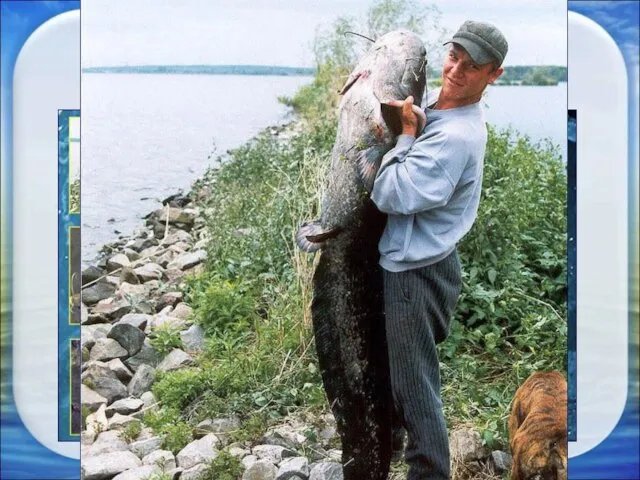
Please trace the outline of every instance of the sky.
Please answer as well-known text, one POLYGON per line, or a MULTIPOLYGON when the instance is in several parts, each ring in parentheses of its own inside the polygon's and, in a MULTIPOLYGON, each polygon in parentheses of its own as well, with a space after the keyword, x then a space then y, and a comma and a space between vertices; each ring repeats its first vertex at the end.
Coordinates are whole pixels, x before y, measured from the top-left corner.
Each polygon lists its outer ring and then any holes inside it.
MULTIPOLYGON (((311 46, 318 27, 328 27, 340 16, 350 16, 362 22, 373 0, 299 0, 293 1, 271 0, 132 0, 82 0, 82 61, 84 67, 97 66, 163 64, 243 64, 315 67, 311 46)), ((415 1, 422 5, 436 5, 442 14, 439 26, 453 33, 465 19, 489 21, 501 29, 509 41, 510 49, 505 65, 566 65, 566 0, 521 0, 514 2, 499 0, 466 0, 425 2, 415 1)))

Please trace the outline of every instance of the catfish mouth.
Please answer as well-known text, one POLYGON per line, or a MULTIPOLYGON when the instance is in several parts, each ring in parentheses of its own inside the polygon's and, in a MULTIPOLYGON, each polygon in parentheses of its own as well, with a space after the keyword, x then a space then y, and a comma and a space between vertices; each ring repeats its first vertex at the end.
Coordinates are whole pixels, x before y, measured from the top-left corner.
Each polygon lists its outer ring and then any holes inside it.
POLYGON ((385 103, 381 103, 381 115, 385 123, 391 132, 396 136, 402 134, 402 126, 400 114, 400 109, 396 107, 391 106, 385 103))

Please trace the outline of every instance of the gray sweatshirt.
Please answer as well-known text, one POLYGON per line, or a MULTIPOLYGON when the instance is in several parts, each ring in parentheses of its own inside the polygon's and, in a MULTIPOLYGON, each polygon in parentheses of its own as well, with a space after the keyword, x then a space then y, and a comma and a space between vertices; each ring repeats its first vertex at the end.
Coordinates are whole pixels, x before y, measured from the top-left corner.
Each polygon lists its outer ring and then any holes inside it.
MULTIPOLYGON (((372 190, 371 198, 380 210, 388 214, 387 224, 379 243, 380 265, 388 271, 398 272, 432 264, 446 257, 472 226, 476 216, 480 198, 484 157, 487 139, 487 134, 483 111, 479 103, 444 111, 426 108, 427 125, 417 138, 409 135, 400 135, 394 148, 384 156, 372 190)), ((430 93, 426 106, 436 102, 439 94, 437 90, 430 93)))

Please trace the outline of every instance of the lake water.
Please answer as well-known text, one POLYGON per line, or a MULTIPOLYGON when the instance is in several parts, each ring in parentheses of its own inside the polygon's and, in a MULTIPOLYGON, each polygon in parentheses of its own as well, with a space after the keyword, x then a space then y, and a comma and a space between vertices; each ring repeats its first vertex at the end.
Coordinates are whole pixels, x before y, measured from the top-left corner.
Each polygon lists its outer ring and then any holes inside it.
MULTIPOLYGON (((161 206, 160 201, 180 189, 188 190, 193 181, 201 175, 211 163, 210 155, 224 153, 227 149, 239 146, 264 128, 287 120, 289 110, 277 102, 277 96, 292 96, 299 87, 311 81, 312 77, 280 77, 195 75, 91 74, 84 74, 82 80, 82 151, 82 242, 84 267, 93 261, 101 245, 117 239, 119 234, 129 235, 143 224, 142 216, 161 206)), ((494 87, 489 89, 483 101, 488 122, 502 128, 511 126, 536 141, 547 138, 566 149, 566 84, 552 87, 494 87)))

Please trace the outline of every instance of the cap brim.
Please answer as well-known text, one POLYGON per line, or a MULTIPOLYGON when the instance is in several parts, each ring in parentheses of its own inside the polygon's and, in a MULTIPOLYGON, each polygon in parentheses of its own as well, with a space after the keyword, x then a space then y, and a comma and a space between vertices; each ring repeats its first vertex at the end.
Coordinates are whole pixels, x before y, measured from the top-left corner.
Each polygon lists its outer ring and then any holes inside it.
POLYGON ((443 45, 454 43, 460 45, 469 55, 476 64, 483 65, 488 63, 498 61, 492 55, 488 53, 482 48, 473 42, 467 39, 463 38, 455 38, 450 40, 443 45))

